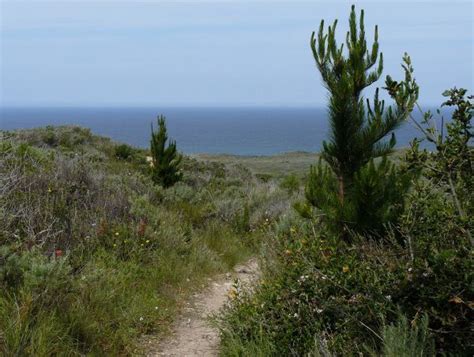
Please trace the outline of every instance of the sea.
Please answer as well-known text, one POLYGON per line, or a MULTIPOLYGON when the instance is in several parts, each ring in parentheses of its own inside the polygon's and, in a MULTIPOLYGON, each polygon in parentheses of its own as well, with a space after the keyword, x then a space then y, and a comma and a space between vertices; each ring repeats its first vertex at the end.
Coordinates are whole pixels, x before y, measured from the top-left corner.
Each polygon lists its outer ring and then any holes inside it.
MULTIPOLYGON (((160 113, 166 116, 169 137, 176 141, 179 150, 188 154, 207 153, 212 154, 257 155, 271 155, 295 151, 314 152, 320 151, 323 140, 328 139, 329 129, 326 108, 270 108, 266 107, 232 108, 173 108, 169 107, 145 108, 27 108, 2 108, 0 110, 0 130, 9 130, 40 127, 50 125, 77 125, 91 129, 93 133, 109 137, 116 141, 125 143, 138 147, 147 147, 149 143, 151 125, 156 123, 156 118, 160 113)), ((396 131, 397 147, 408 146, 413 137, 422 136, 413 125, 408 122, 396 131)))

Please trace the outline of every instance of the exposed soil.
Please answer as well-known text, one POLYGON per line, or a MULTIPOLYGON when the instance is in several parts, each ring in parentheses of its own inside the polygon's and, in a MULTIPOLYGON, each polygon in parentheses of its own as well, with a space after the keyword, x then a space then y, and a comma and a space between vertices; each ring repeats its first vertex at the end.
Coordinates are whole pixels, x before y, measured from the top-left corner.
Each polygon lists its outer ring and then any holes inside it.
POLYGON ((242 285, 247 285, 256 279, 259 274, 259 270, 257 261, 252 259, 246 263, 238 266, 231 272, 217 277, 211 280, 209 286, 204 290, 193 295, 192 299, 188 302, 181 316, 179 316, 173 326, 171 335, 160 341, 154 339, 149 337, 144 339, 146 356, 177 356, 181 357, 200 356, 217 356, 219 351, 219 335, 218 330, 209 325, 209 316, 218 312, 234 292, 233 285, 237 278, 242 285))

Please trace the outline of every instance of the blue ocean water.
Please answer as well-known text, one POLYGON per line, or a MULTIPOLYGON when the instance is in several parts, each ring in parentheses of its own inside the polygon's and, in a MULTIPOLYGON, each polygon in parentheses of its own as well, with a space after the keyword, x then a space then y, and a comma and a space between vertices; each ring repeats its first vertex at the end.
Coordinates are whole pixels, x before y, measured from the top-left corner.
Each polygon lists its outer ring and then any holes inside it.
MULTIPOLYGON (((286 152, 301 151, 315 152, 320 150, 322 142, 328 135, 327 109, 319 108, 0 108, 0 129, 9 130, 54 125, 74 124, 90 128, 94 133, 139 147, 147 147, 149 143, 150 126, 158 114, 164 114, 167 118, 169 136, 177 141, 179 150, 188 153, 222 153, 244 155, 268 155, 286 152)), ((406 146, 413 137, 419 134, 413 126, 407 123, 396 131, 398 146, 406 146)))

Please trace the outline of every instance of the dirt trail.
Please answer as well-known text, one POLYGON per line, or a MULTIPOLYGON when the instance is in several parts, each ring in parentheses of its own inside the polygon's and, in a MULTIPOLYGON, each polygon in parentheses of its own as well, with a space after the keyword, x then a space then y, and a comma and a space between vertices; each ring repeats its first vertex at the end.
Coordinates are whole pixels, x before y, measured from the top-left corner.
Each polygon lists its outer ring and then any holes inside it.
POLYGON ((259 271, 257 261, 252 259, 246 263, 235 267, 233 271, 224 275, 221 275, 211 281, 209 287, 203 291, 195 294, 184 310, 182 314, 177 320, 172 328, 172 334, 168 337, 161 341, 155 341, 151 338, 144 341, 145 344, 146 356, 177 356, 181 357, 208 356, 217 356, 219 345, 219 335, 217 330, 209 325, 208 317, 217 312, 222 308, 232 292, 233 284, 236 278, 245 285, 250 283, 258 277, 259 271))

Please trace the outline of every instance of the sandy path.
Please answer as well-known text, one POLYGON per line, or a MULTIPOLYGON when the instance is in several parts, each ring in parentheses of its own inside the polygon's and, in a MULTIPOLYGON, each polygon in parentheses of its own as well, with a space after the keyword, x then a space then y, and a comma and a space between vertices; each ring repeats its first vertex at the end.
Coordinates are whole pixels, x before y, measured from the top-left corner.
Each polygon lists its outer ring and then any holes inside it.
POLYGON ((223 307, 229 296, 229 293, 233 286, 235 279, 239 279, 244 285, 249 283, 258 277, 258 265, 255 260, 251 260, 246 263, 238 266, 230 273, 219 276, 212 281, 207 289, 201 292, 194 294, 192 299, 184 309, 183 313, 174 324, 171 335, 160 342, 148 338, 145 342, 146 356, 177 356, 181 357, 202 356, 217 356, 219 345, 219 335, 217 330, 209 325, 208 319, 209 315, 216 313, 223 307))

